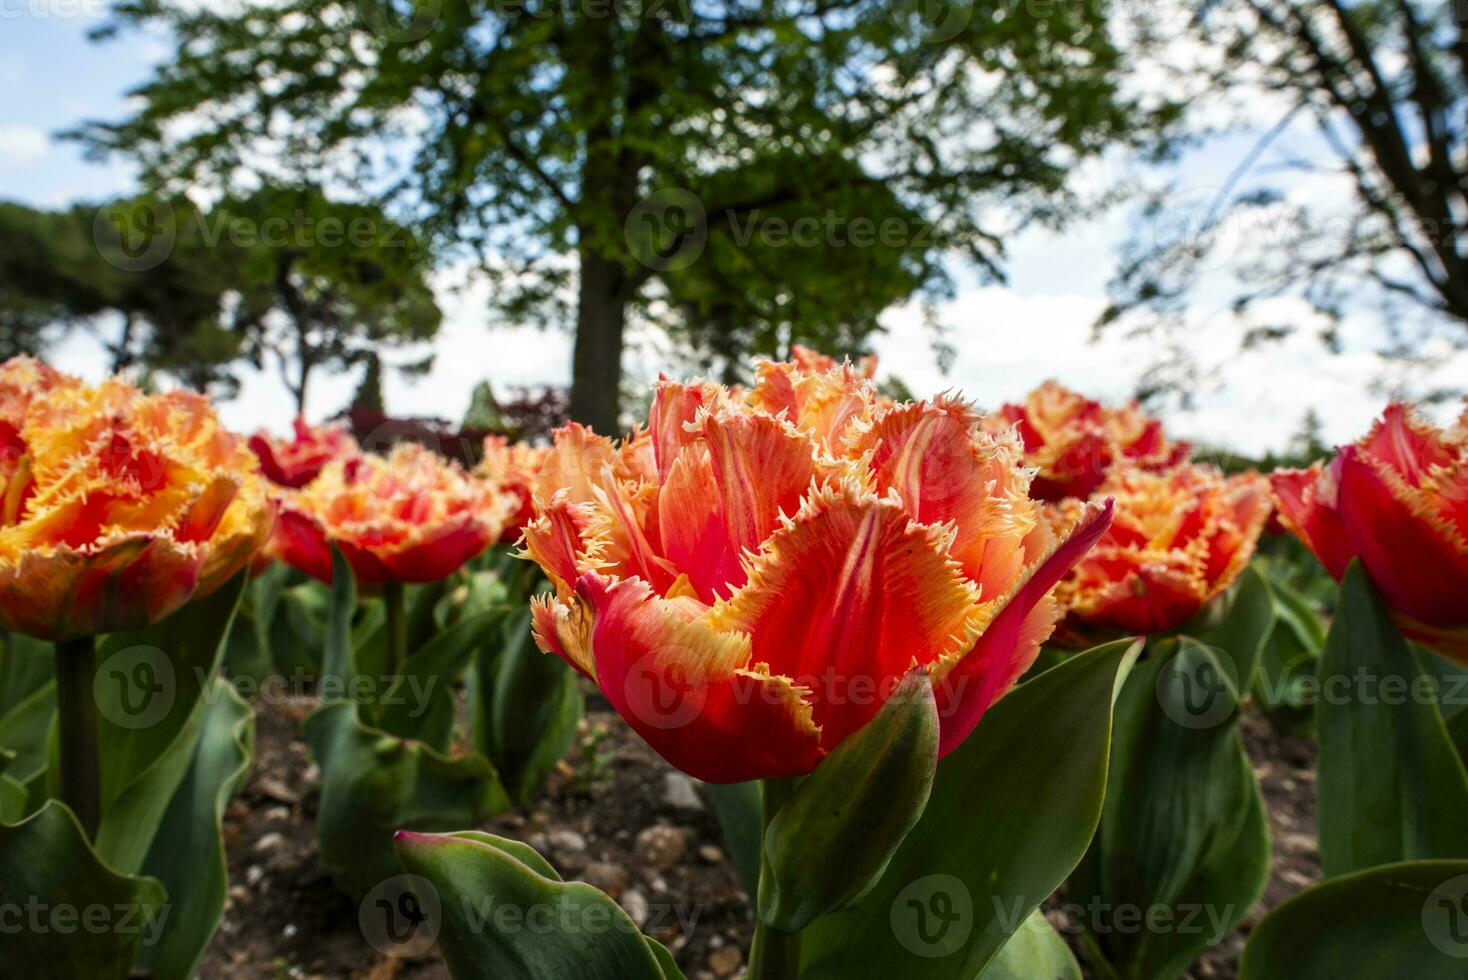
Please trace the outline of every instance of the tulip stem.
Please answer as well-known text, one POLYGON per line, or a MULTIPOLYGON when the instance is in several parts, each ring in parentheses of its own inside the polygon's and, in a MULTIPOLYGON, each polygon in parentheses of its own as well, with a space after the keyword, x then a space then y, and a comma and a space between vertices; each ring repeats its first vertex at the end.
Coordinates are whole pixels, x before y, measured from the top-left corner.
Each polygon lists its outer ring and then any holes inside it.
MULTIPOLYGON (((755 931, 750 953, 749 980, 797 980, 800 974, 800 933, 776 929, 765 924, 757 915, 755 931)), ((763 854, 764 838, 775 815, 797 785, 795 779, 767 779, 762 782, 763 799, 761 827, 761 849, 763 854)), ((758 889, 763 893, 769 886, 769 868, 762 859, 758 889)), ((756 900, 756 909, 761 904, 756 900)))
POLYGON ((59 720, 60 782, 61 799, 75 814, 89 838, 94 838, 100 822, 100 771, 98 753, 98 723, 94 687, 96 672, 95 642, 92 635, 55 643, 55 666, 59 720))
POLYGON ((386 609, 387 643, 387 655, 386 674, 390 677, 396 675, 407 656, 407 624, 405 612, 404 585, 400 582, 391 581, 384 584, 382 596, 386 609))

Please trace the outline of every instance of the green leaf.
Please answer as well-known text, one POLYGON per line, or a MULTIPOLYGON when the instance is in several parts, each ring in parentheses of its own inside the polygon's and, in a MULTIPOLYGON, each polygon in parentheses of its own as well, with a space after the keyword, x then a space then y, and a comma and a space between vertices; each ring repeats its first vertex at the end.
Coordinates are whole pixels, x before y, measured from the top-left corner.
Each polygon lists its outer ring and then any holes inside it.
POLYGON ((402 666, 378 704, 372 706, 376 726, 390 733, 425 742, 441 752, 449 750, 457 711, 452 688, 478 649, 484 646, 499 622, 497 614, 484 612, 463 620, 439 634, 411 654, 402 666))
POLYGON ((1269 583, 1255 565, 1249 565, 1236 583, 1208 615, 1210 622, 1208 628, 1190 630, 1196 639, 1221 651, 1231 659, 1232 674, 1240 691, 1249 691, 1260 659, 1276 621, 1275 602, 1269 583))
POLYGON ((1080 967, 1064 940, 1049 923, 1041 911, 1036 910, 1005 944, 976 980, 1082 980, 1080 967))
POLYGON ((1148 919, 1137 929, 1109 917, 1084 923, 1094 929, 1088 940, 1117 976, 1139 980, 1168 980, 1179 975, 1203 949, 1221 940, 1243 920, 1262 894, 1267 881, 1271 854, 1264 802, 1235 724, 1238 691, 1225 681, 1231 669, 1220 652, 1186 638, 1161 644, 1130 675, 1116 706, 1111 769, 1101 825, 1092 849, 1071 882, 1071 898, 1090 907, 1112 911, 1132 908, 1144 916, 1165 916, 1155 928, 1148 919))
POLYGON ((350 566, 339 550, 332 548, 333 578, 326 622, 322 660, 322 676, 345 682, 356 676, 357 672, 351 620, 356 612, 357 600, 355 581, 350 566))
POLYGON ((787 932, 799 931, 819 916, 847 907, 875 885, 897 848, 921 816, 932 787, 937 760, 939 721, 931 680, 925 671, 912 671, 867 726, 847 737, 796 787, 774 815, 764 836, 765 875, 758 896, 760 918, 768 925, 787 932))
POLYGON ((841 980, 861 976, 973 980, 1045 897, 1050 895, 1083 856, 1100 817, 1105 788, 1113 700, 1139 648, 1124 641, 1092 649, 1015 688, 988 711, 968 739, 940 763, 925 813, 898 849, 877 887, 853 908, 817 920, 802 933, 803 980, 841 980))
POLYGON ((758 894, 759 871, 762 858, 762 805, 761 786, 759 780, 733 784, 706 784, 726 844, 746 894, 752 897, 758 894))
POLYGON ((207 713, 188 773, 171 800, 152 847, 144 861, 143 870, 164 884, 171 899, 171 913, 158 943, 141 948, 136 966, 148 969, 156 980, 192 980, 204 951, 223 917, 228 888, 227 864, 221 834, 225 806, 247 777, 253 752, 254 720, 253 710, 241 700, 227 681, 215 678, 209 692, 207 713))
POLYGON ((397 835, 396 852, 403 869, 427 882, 434 894, 418 896, 421 909, 455 980, 495 980, 506 977, 536 980, 677 980, 682 977, 665 951, 657 952, 655 943, 643 937, 627 914, 612 900, 591 886, 544 874, 539 862, 523 862, 523 846, 485 834, 434 835, 407 833, 397 835), (526 928, 526 922, 550 922, 550 928, 526 928))
POLYGON ((1327 880, 1277 907, 1254 928, 1241 960, 1240 980, 1337 980, 1347 977, 1428 980, 1459 980, 1468 975, 1468 860, 1436 860, 1387 864, 1327 880))
POLYGON ((583 711, 583 700, 575 672, 559 658, 539 652, 531 639, 529 606, 503 622, 500 649, 482 646, 472 677, 470 705, 475 745, 494 761, 514 800, 525 801, 533 798, 573 743, 583 711))
POLYGON ((1390 619, 1388 611, 1358 560, 1349 567, 1341 587, 1339 607, 1324 649, 1319 670, 1321 696, 1317 708, 1319 746, 1317 787, 1321 860, 1326 875, 1332 877, 1378 865, 1410 860, 1468 857, 1468 775, 1449 735, 1432 692, 1432 681, 1390 619))
POLYGON ((110 634, 97 651, 98 670, 94 691, 97 700, 102 781, 102 815, 96 839, 97 851, 114 866, 129 873, 139 870, 162 820, 163 814, 194 758, 196 744, 209 711, 203 694, 220 670, 225 642, 245 582, 243 573, 207 597, 189 604, 145 631, 110 634))
POLYGON ((0 718, 3 718, 54 679, 54 658, 51 644, 23 634, 0 634, 0 718))
POLYGON ((322 861, 341 886, 358 900, 375 886, 398 873, 392 851, 392 835, 399 829, 434 831, 468 826, 509 808, 510 802, 489 760, 477 754, 448 758, 425 744, 368 727, 360 719, 357 706, 344 700, 323 705, 305 722, 305 733, 311 753, 323 772, 317 822, 322 861))
POLYGON ((134 955, 140 943, 154 937, 168 911, 164 887, 154 879, 120 874, 93 851, 72 812, 54 800, 20 824, 0 823, 0 908, 24 917, 18 924, 7 914, 6 928, 0 929, 0 959, 5 975, 19 978, 72 977, 93 980, 124 980, 129 976, 134 955))
POLYGON ((55 683, 54 679, 34 691, 11 708, 9 712, 0 718, 0 746, 15 755, 6 768, 7 774, 22 783, 45 771, 48 764, 48 741, 56 711, 55 683))

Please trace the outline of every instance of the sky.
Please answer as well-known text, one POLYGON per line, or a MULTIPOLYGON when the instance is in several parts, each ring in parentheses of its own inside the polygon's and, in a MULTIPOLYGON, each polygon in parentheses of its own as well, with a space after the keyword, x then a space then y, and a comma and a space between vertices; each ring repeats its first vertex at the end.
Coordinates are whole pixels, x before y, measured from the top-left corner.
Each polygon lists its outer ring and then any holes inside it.
MULTIPOLYGON (((939 372, 919 309, 911 305, 887 311, 875 346, 884 373, 895 373, 919 396, 955 389, 985 408, 1018 398, 1047 377, 1108 401, 1128 398, 1153 355, 1154 342, 1111 337, 1091 343, 1091 325, 1106 303, 1105 286, 1115 267, 1117 245, 1136 229, 1137 211, 1124 207, 1058 232, 1031 229, 1009 240, 1008 283, 986 286, 960 271, 958 294, 938 311, 958 356, 948 374, 939 372)), ((125 90, 146 78, 150 66, 167 53, 167 36, 136 32, 106 43, 90 44, 86 36, 106 12, 103 0, 0 0, 0 173, 0 197, 46 208, 106 199, 131 189, 133 173, 123 161, 86 161, 77 145, 56 141, 52 135, 85 119, 118 118, 126 112, 125 90)), ((1385 402, 1367 388, 1376 371, 1381 325, 1366 313, 1347 319, 1345 354, 1332 357, 1304 334, 1279 345, 1242 354, 1227 320, 1225 291, 1204 286, 1186 345, 1217 372, 1217 382, 1198 392, 1193 409, 1165 411, 1169 431, 1179 438, 1248 453, 1284 449, 1308 410, 1317 410, 1329 441, 1347 442, 1364 432, 1385 402)), ((571 339, 569 331, 542 332, 496 322, 483 284, 464 284, 464 269, 451 269, 438 276, 444 320, 431 373, 412 381, 390 376, 385 394, 392 413, 460 418, 476 382, 489 379, 500 393, 509 385, 569 382, 571 339)), ((1185 216, 1207 206, 1254 140, 1244 132, 1214 142, 1181 160, 1177 210, 1185 216)), ((248 375, 238 397, 220 408, 228 424, 242 430, 287 428, 294 406, 281 383, 269 374, 248 375)), ((96 379, 106 368, 97 342, 74 333, 48 354, 62 368, 96 379)), ((315 379, 306 414, 314 420, 334 414, 351 398, 354 378, 315 379)), ((1284 185, 1292 197, 1345 201, 1346 186, 1314 178, 1284 185)), ((1285 300, 1269 312, 1279 320, 1302 323, 1311 319, 1303 305, 1285 300)), ((626 369, 645 380, 658 372, 654 354, 629 356, 626 369)), ((1279 152, 1313 152, 1312 135, 1304 129, 1284 137, 1279 152)), ((1110 161, 1082 181, 1125 172, 1126 161, 1110 161)), ((1468 361, 1461 357, 1445 369, 1461 383, 1468 361)))

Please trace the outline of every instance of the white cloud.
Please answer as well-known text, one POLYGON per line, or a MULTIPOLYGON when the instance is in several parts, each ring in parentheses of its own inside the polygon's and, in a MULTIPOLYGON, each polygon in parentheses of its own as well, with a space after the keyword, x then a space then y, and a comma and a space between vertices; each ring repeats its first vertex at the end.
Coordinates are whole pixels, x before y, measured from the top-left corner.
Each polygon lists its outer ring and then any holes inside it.
POLYGON ((35 126, 6 124, 0 126, 0 165, 20 166, 34 164, 49 155, 51 151, 51 143, 46 133, 35 126))

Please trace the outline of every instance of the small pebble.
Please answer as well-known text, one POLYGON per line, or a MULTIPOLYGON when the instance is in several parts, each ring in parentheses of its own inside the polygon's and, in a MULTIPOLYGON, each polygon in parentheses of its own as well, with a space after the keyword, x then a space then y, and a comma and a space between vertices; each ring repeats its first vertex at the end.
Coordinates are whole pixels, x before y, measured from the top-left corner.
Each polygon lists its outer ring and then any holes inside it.
POLYGON ((738 948, 733 946, 725 946, 711 954, 708 961, 709 967, 717 977, 732 977, 742 964, 742 956, 738 948))
POLYGON ((638 890, 634 888, 625 891, 618 900, 619 904, 636 925, 641 928, 647 923, 650 913, 649 905, 645 896, 638 890))
POLYGON ((668 870, 686 855, 688 844, 686 832, 676 827, 660 824, 645 828, 638 834, 634 844, 634 850, 638 857, 656 869, 668 870))

